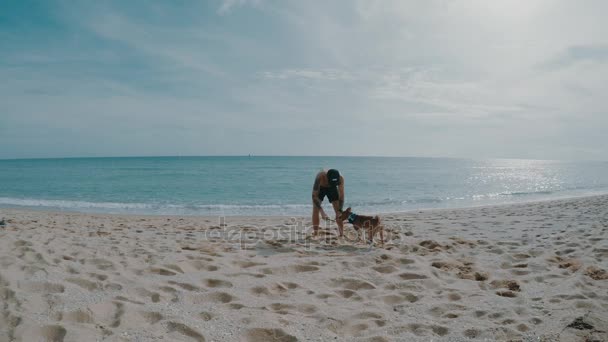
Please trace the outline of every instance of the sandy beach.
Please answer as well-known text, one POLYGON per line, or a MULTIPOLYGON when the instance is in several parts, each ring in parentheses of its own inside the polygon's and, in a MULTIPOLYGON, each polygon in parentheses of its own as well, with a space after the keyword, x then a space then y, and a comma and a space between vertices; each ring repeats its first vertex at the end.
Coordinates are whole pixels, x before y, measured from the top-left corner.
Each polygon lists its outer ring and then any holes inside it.
MULTIPOLYGON (((513 341, 608 341, 608 195, 532 203, 450 210, 434 210, 382 215, 388 238, 384 248, 377 246, 369 250, 365 244, 347 239, 335 239, 335 224, 326 228, 321 238, 310 239, 309 218, 269 217, 180 217, 97 215, 0 209, 6 224, 0 228, 0 341, 444 341, 486 340, 513 341)), ((352 226, 347 225, 346 234, 353 235, 352 226)))

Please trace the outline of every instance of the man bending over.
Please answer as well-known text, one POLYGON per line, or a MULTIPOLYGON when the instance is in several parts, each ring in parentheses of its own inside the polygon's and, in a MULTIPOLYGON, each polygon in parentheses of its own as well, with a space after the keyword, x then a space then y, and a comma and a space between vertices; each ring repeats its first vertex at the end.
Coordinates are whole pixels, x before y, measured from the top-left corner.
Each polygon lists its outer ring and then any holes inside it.
POLYGON ((336 217, 336 222, 339 229, 339 236, 343 237, 343 222, 337 218, 341 215, 344 200, 344 179, 336 169, 331 169, 326 171, 324 170, 317 174, 314 182, 312 194, 313 207, 312 211, 313 235, 318 233, 320 219, 319 218, 319 213, 324 220, 328 218, 322 207, 322 202, 326 195, 328 200, 332 205, 334 209, 336 217))

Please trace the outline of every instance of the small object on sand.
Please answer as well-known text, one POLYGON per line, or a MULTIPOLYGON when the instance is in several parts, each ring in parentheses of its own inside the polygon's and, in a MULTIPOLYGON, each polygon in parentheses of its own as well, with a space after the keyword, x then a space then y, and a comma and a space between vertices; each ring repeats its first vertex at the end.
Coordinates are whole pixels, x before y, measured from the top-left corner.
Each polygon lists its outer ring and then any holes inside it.
POLYGON ((503 297, 513 298, 516 297, 516 294, 513 292, 509 290, 504 290, 502 291, 497 291, 496 294, 503 297))
POLYGON ((577 317, 573 322, 566 326, 569 328, 571 328, 579 330, 590 330, 594 329, 593 325, 590 324, 584 321, 584 317, 577 317))
POLYGON ((1 220, 0 221, 0 227, 4 227, 6 226, 6 222, 4 218, 1 220))
POLYGON ((591 278, 595 280, 604 280, 608 279, 608 273, 607 271, 597 267, 593 266, 589 266, 585 271, 585 274, 591 278))

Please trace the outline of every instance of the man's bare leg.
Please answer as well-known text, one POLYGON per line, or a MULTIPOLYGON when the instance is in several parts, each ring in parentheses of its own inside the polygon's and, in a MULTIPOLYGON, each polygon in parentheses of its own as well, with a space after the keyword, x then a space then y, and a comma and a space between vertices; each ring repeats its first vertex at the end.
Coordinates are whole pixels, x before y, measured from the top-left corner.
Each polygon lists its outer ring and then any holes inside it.
POLYGON ((339 236, 342 237, 343 237, 343 221, 339 220, 339 216, 341 215, 340 210, 340 205, 338 200, 332 202, 332 205, 336 214, 336 222, 338 226, 339 232, 339 236))
POLYGON ((318 233, 320 220, 319 215, 320 213, 318 208, 313 204, 312 216, 313 232, 313 236, 316 236, 318 233))

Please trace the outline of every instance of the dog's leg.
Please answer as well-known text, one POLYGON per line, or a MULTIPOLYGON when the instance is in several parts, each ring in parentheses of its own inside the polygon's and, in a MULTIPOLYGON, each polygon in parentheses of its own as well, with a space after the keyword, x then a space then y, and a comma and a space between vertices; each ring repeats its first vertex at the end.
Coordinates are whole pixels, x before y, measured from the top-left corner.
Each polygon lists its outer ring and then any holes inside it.
POLYGON ((359 242, 361 239, 361 228, 355 224, 353 224, 353 228, 355 229, 356 234, 356 238, 357 238, 356 242, 359 242))
POLYGON ((374 228, 374 237, 378 231, 379 229, 381 241, 381 245, 384 246, 384 227, 379 217, 377 215, 374 217, 376 224, 374 228))

